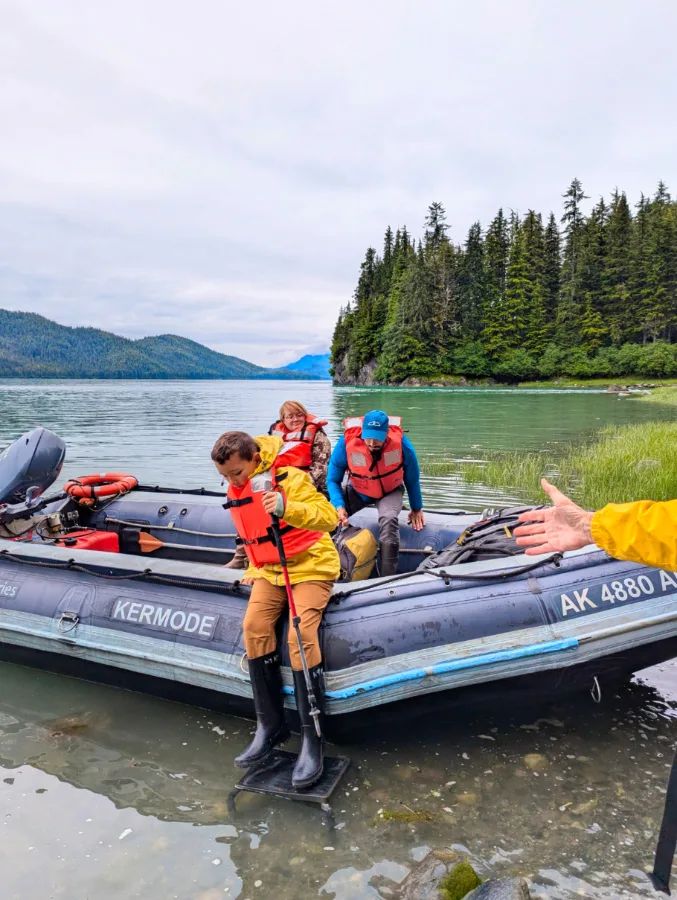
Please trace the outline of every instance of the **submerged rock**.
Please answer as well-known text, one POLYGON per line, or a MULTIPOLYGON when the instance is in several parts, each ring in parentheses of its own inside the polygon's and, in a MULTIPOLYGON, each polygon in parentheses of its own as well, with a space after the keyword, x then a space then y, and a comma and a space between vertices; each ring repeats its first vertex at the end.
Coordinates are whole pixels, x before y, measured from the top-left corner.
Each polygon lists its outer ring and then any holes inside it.
POLYGON ((482 883, 480 878, 467 860, 463 860, 456 865, 441 881, 439 887, 439 895, 442 900, 461 900, 477 887, 481 886, 482 883))
POLYGON ((493 879, 483 883, 474 869, 467 859, 459 859, 459 855, 453 850, 432 850, 410 872, 401 884, 396 895, 399 900, 465 900, 520 900, 531 900, 528 884, 523 878, 507 878, 493 879))
POLYGON ((412 869, 401 884, 397 894, 398 900, 440 900, 440 884, 458 865, 459 856, 454 850, 445 849, 431 851, 412 869))
POLYGON ((488 881, 478 887, 470 893, 466 895, 466 900, 530 900, 531 896, 527 882, 522 878, 502 878, 488 881))
POLYGON ((546 768, 548 764, 548 760, 544 755, 537 753, 529 753, 524 756, 523 760, 528 769, 535 771, 540 771, 546 768))

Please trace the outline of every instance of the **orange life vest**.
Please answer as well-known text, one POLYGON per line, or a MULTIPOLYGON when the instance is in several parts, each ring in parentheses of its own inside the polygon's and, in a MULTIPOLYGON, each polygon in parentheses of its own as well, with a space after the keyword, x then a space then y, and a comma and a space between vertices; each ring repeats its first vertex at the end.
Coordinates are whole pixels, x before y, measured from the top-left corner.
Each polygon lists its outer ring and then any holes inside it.
MULTIPOLYGON (((251 563, 259 568, 267 564, 280 564, 280 557, 273 536, 271 516, 263 508, 262 500, 266 490, 255 491, 252 484, 253 479, 249 479, 244 487, 238 489, 230 484, 227 494, 228 502, 223 506, 230 511, 232 519, 240 540, 251 563)), ((294 527, 280 520, 280 531, 285 554, 288 560, 308 549, 322 537, 323 533, 294 527)), ((281 476, 277 479, 273 468, 273 491, 286 476, 281 476)), ((284 491, 280 488, 279 492, 285 497, 284 491)))
POLYGON ((349 481, 357 492, 370 498, 379 499, 402 485, 404 481, 403 458, 401 417, 391 417, 385 442, 382 448, 380 456, 376 461, 362 438, 363 417, 348 418, 344 421, 345 431, 344 435, 348 465, 349 481))
POLYGON ((309 470, 312 464, 312 446, 317 432, 322 430, 328 422, 310 414, 306 419, 305 423, 300 430, 288 431, 285 426, 283 421, 279 420, 271 425, 268 434, 282 437, 284 444, 276 459, 276 466, 292 466, 305 471, 309 470))

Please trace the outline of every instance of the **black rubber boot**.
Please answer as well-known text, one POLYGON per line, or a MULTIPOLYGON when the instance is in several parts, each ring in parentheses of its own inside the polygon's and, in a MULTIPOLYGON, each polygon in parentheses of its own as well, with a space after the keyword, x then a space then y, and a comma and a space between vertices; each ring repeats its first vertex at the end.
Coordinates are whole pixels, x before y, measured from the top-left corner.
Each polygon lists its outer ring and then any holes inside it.
MULTIPOLYGON (((294 670, 293 674, 297 707, 302 728, 302 746, 292 774, 292 784, 295 789, 308 788, 322 776, 324 756, 324 739, 317 736, 313 719, 310 714, 310 706, 303 671, 294 670)), ((324 687, 323 666, 321 664, 309 669, 316 705, 320 712, 319 720, 322 731, 324 727, 325 696, 324 687)))
POLYGON ((380 577, 391 576, 397 574, 397 569, 399 553, 399 545, 380 542, 380 577))
POLYGON ((277 651, 248 661, 248 665, 254 698, 257 722, 257 727, 253 740, 234 761, 238 768, 249 768, 261 762, 273 748, 287 739, 290 733, 284 714, 280 661, 277 651))

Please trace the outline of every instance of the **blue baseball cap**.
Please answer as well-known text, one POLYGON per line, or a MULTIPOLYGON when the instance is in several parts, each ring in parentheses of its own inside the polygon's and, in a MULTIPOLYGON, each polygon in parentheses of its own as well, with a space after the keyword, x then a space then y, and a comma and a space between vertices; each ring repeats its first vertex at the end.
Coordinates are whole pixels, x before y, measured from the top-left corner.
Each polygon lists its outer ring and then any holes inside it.
POLYGON ((382 410, 372 410, 364 415, 363 420, 361 434, 363 440, 372 439, 383 441, 386 439, 389 425, 389 416, 382 410))

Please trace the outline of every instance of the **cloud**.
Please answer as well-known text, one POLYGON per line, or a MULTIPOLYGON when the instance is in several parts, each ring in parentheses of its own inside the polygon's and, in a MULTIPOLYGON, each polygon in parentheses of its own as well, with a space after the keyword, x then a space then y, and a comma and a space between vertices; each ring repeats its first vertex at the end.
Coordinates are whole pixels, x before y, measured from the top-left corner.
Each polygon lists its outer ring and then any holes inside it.
POLYGON ((327 348, 338 307, 349 300, 367 245, 379 246, 387 223, 418 231, 429 201, 443 200, 457 242, 476 218, 486 223, 499 207, 560 211, 561 194, 576 175, 593 198, 618 186, 635 199, 675 173, 677 123, 671 113, 677 68, 671 44, 677 22, 677 8, 667 0, 640 7, 632 0, 592 4, 579 0, 557 7, 534 0, 460 2, 440 0, 398 6, 384 0, 327 5, 303 0, 245 5, 224 0, 91 1, 67 0, 12 0, 3 7, 0 95, 0 288, 3 307, 31 309, 69 324, 92 324, 132 336, 172 331, 269 366, 327 348))

